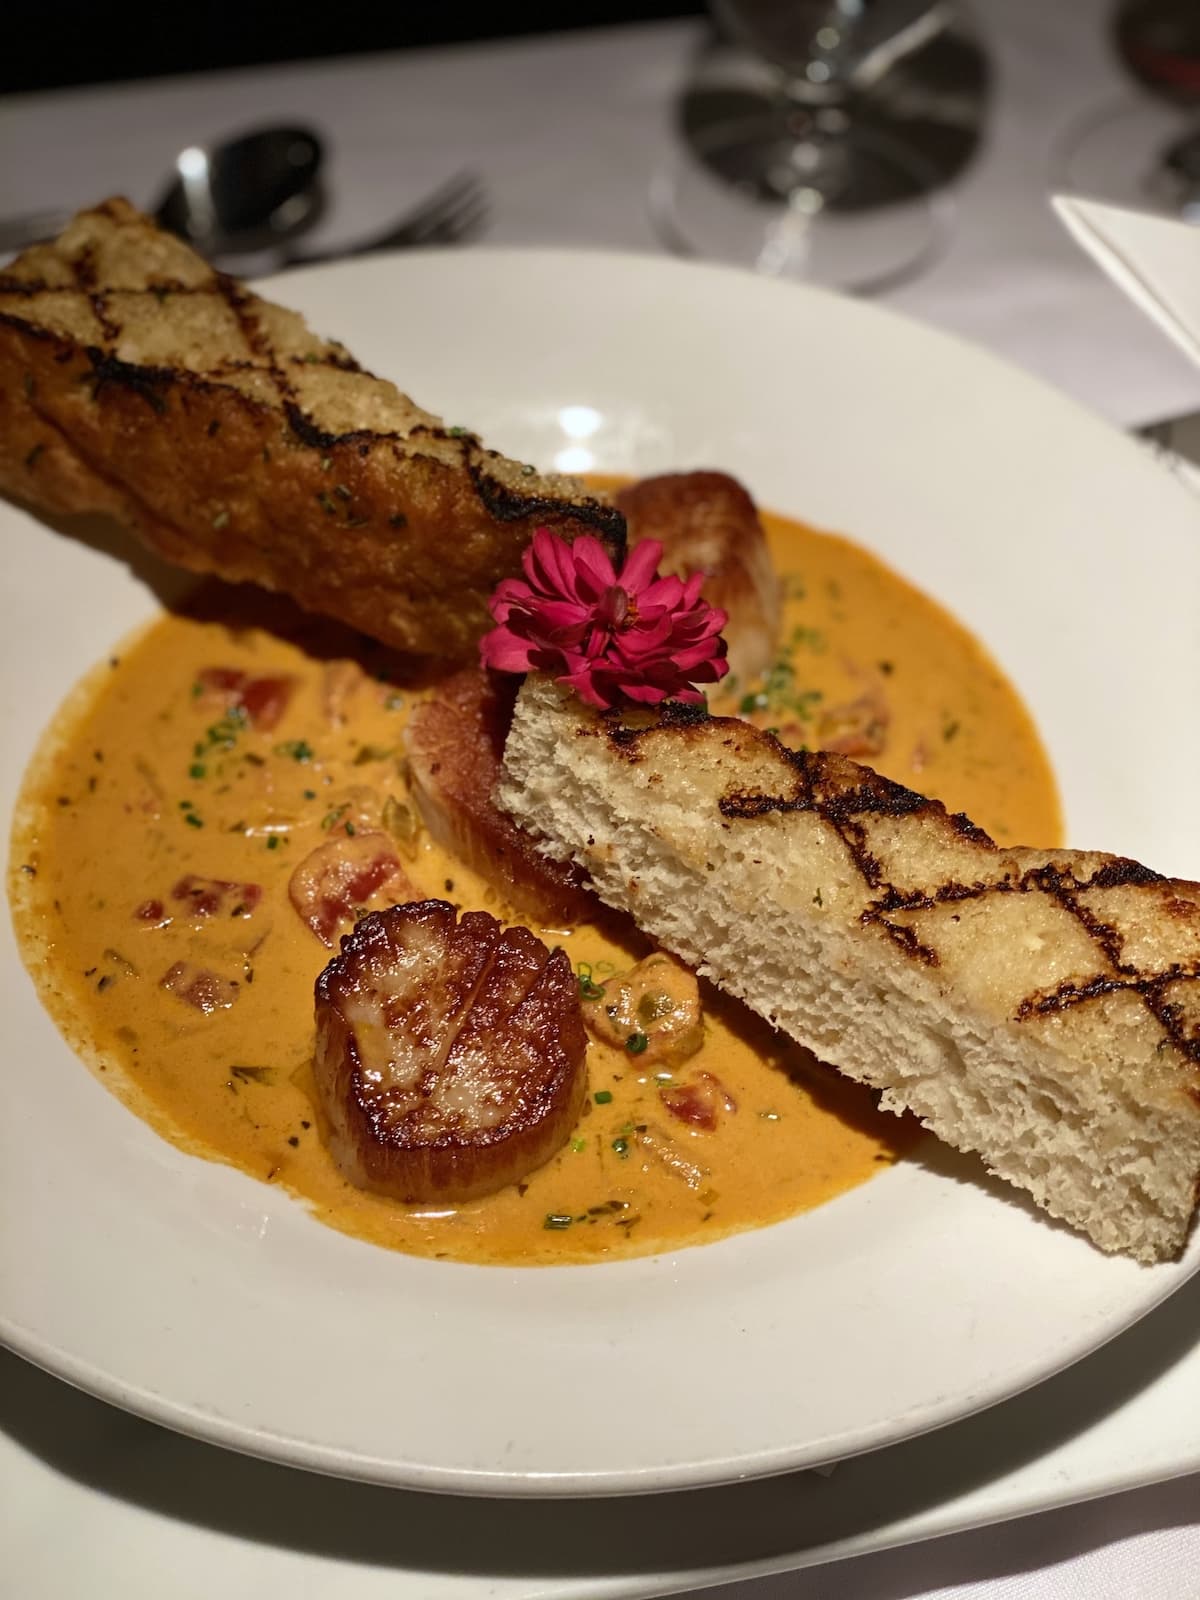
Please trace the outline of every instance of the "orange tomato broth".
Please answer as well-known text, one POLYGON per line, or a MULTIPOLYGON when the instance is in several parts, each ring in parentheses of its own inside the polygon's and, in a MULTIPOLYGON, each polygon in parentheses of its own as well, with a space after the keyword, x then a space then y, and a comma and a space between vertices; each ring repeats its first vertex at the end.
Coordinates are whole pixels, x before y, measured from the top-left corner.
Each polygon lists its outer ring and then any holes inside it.
MULTIPOLYGON (((314 980, 332 955, 291 907, 286 888, 295 865, 329 837, 329 819, 343 804, 408 806, 402 735, 410 710, 428 690, 382 651, 267 598, 208 588, 193 607, 160 617, 82 684, 59 713, 31 766, 17 813, 10 880, 19 942, 44 1002, 70 1044, 123 1102, 179 1147, 287 1188, 323 1222, 385 1247, 438 1258, 511 1265, 609 1260, 690 1245, 778 1220, 828 1201, 898 1159, 916 1132, 745 1009, 704 986, 705 1042, 699 1055, 673 1069, 677 1080, 709 1070, 736 1104, 711 1132, 674 1122, 663 1104, 657 1066, 592 1040, 585 1111, 566 1146, 519 1185, 458 1207, 407 1205, 362 1192, 343 1179, 326 1150, 310 1091, 314 980), (298 680, 284 715, 273 731, 226 726, 196 689, 201 671, 217 666, 298 680), (185 874, 261 885, 262 900, 248 913, 190 917, 169 895, 185 874), (205 1015, 159 985, 175 962, 187 960, 239 981, 236 1003, 205 1015), (322 704, 328 666, 347 658, 364 670, 346 722, 334 726, 322 704), (694 1175, 690 1184, 651 1154, 664 1135, 694 1175), (137 918, 138 906, 157 898, 173 918, 165 927, 137 918)), ((763 684, 733 685, 711 698, 714 712, 745 715, 812 745, 869 706, 886 739, 872 765, 970 815, 1001 842, 1059 843, 1062 825, 1054 778, 1029 716, 994 661, 947 613, 853 543, 769 514, 763 517, 787 594, 779 663, 763 684)), ((404 868, 421 893, 524 922, 489 886, 419 832, 404 868)), ((535 929, 601 983, 652 948, 633 928, 614 917, 568 929, 535 929)))

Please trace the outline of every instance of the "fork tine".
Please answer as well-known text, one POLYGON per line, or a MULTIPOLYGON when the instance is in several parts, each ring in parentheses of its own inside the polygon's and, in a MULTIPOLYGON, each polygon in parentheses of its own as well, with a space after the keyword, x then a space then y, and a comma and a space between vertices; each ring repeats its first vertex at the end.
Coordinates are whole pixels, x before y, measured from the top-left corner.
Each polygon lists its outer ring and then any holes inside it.
POLYGON ((481 184, 472 174, 464 173, 442 187, 393 231, 391 237, 398 242, 400 236, 412 243, 419 243, 435 232, 440 232, 448 227, 453 229, 457 218, 464 214, 471 213, 487 205, 481 184))
POLYGON ((464 171, 455 175, 422 201, 416 209, 383 233, 339 249, 314 252, 289 252, 279 261, 281 266, 308 266, 389 249, 411 247, 435 243, 453 243, 477 231, 486 221, 489 211, 488 197, 482 181, 472 172, 464 171))
POLYGON ((480 182, 471 172, 463 171, 455 175, 425 196, 422 200, 404 220, 412 226, 423 226, 430 218, 435 219, 445 212, 454 210, 465 200, 469 200, 480 191, 480 182))
POLYGON ((426 231, 421 238, 420 243, 452 243, 475 235, 485 226, 489 215, 489 209, 485 198, 480 197, 452 213, 448 213, 426 231))

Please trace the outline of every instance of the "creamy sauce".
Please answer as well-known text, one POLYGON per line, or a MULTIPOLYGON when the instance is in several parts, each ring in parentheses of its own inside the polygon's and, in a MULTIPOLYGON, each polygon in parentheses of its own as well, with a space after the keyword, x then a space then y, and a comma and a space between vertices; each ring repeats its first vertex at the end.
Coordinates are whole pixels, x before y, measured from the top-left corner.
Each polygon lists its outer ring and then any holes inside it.
MULTIPOLYGON (((29 771, 15 826, 11 884, 18 938, 45 1003, 70 1043, 125 1103, 177 1145, 291 1190, 325 1223, 393 1249, 476 1262, 522 1264, 610 1259, 691 1244, 770 1222, 822 1203, 896 1160, 913 1136, 910 1125, 876 1112, 870 1094, 841 1080, 735 1003, 705 990, 705 1046, 679 1073, 712 1072, 734 1104, 711 1133, 672 1120, 655 1073, 625 1051, 592 1042, 586 1110, 566 1147, 525 1182, 481 1201, 438 1212, 367 1196, 343 1180, 326 1153, 310 1093, 314 980, 332 954, 288 902, 293 867, 352 817, 408 800, 402 755, 403 724, 423 690, 394 659, 269 602, 222 590, 154 623, 81 686, 62 711, 29 771), (212 667, 295 679, 285 712, 270 731, 223 715, 199 685, 212 667), (213 1010, 203 1011, 161 982, 180 962, 220 979, 213 1010), (188 874, 230 885, 215 911, 172 892, 188 874), (340 723, 329 712, 339 676, 351 687, 340 723)), ((884 742, 870 764, 967 812, 1002 842, 1059 843, 1060 815, 1052 774, 1027 714, 996 665, 947 614, 851 543, 770 517, 772 549, 789 588, 779 665, 762 685, 736 685, 713 702, 811 744, 840 737, 884 742)), ((520 922, 492 889, 418 832, 403 866, 421 893, 520 922)), ((637 961, 651 946, 619 920, 537 932, 563 947, 592 984, 637 961)))

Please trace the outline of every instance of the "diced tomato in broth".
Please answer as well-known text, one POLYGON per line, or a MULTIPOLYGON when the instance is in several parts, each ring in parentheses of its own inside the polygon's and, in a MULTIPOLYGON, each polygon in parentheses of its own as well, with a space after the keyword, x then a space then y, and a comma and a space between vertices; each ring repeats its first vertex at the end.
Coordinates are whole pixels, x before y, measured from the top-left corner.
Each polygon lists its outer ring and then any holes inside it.
POLYGON ((736 1113, 738 1103, 717 1077, 709 1072, 700 1072, 695 1079, 663 1086, 660 1090, 660 1098, 665 1110, 679 1121, 707 1132, 717 1131, 722 1113, 736 1113))
POLYGON ((418 894, 404 872, 388 837, 377 831, 333 838, 313 851, 295 868, 289 883, 289 897, 296 912, 322 942, 332 949, 340 923, 352 920, 356 911, 386 886, 394 904, 418 898, 418 894))
POLYGON ((227 711, 236 707, 244 711, 254 727, 269 732, 276 726, 285 712, 297 680, 289 675, 255 677, 238 669, 222 667, 204 668, 198 675, 203 699, 227 711))
POLYGON ((173 994, 182 1001, 207 1015, 217 1010, 230 1008, 238 997, 240 986, 236 980, 228 979, 208 969, 186 961, 175 962, 160 981, 160 987, 173 994))
POLYGON ((184 903, 193 915, 207 917, 227 911, 232 915, 250 915, 262 899, 262 887, 255 883, 212 879, 190 874, 179 879, 171 891, 171 899, 184 903))

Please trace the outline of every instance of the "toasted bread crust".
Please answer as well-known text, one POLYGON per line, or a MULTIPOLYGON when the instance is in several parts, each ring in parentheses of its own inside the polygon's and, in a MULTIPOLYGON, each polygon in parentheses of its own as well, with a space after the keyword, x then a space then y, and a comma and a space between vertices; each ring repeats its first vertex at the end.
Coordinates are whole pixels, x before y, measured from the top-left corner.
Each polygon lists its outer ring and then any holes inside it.
POLYGON ((573 860, 589 874, 599 894, 668 948, 849 1075, 881 1089, 887 1109, 910 1109, 950 1144, 980 1153, 987 1165, 1106 1248, 1151 1261, 1175 1256, 1188 1238, 1200 1184, 1200 884, 1163 876, 1127 858, 1091 851, 1002 849, 968 819, 837 754, 791 750, 747 723, 680 706, 597 715, 547 680, 530 679, 519 698, 498 798, 560 858, 573 860))
POLYGON ((569 478, 546 477, 483 448, 476 436, 444 425, 385 381, 366 373, 342 346, 314 336, 297 315, 261 299, 211 267, 120 199, 80 214, 54 245, 33 247, 0 274, 0 489, 47 511, 111 513, 172 563, 283 591, 308 608, 337 618, 403 652, 465 659, 488 624, 486 601, 499 579, 515 573, 533 528, 545 524, 569 539, 586 530, 621 546, 624 526, 619 512, 569 478))
MULTIPOLYGON (((788 749, 772 734, 736 719, 709 717, 704 708, 667 705, 656 712, 607 713, 595 721, 615 755, 628 762, 706 762, 719 747, 723 765, 731 754, 735 769, 714 803, 725 827, 768 817, 806 814, 835 836, 858 877, 853 908, 862 929, 878 929, 905 958, 930 968, 954 967, 954 956, 940 946, 965 905, 1008 895, 1027 897, 1057 922, 1059 911, 1086 940, 1091 952, 1084 971, 1005 996, 1004 1011, 1013 1022, 1066 1014, 1111 994, 1137 996, 1156 1029, 1153 1053, 1179 1065, 1178 1085, 1200 1103, 1200 884, 1167 877, 1129 858, 1087 851, 1002 849, 970 819, 837 753, 788 749), (736 764, 746 764, 742 782, 736 764)), ((1085 1039, 1088 1023, 1082 1015, 1077 1023, 1085 1039)))

